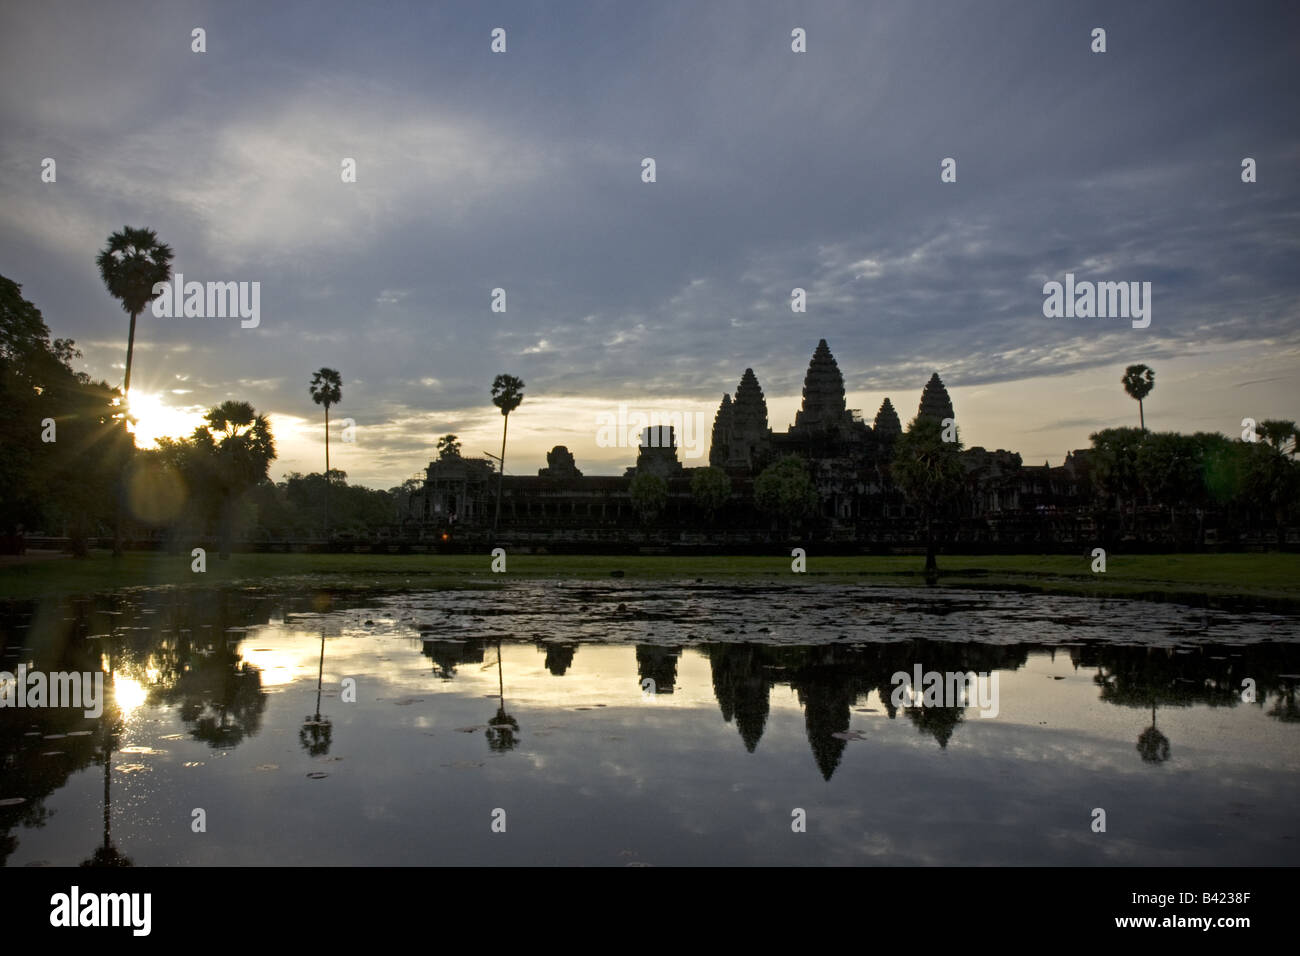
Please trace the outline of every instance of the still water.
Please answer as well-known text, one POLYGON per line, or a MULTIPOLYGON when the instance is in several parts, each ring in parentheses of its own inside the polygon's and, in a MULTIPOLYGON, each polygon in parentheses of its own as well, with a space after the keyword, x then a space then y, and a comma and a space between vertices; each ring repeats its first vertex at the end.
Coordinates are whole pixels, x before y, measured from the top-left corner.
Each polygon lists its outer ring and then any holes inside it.
POLYGON ((148 590, 7 607, 0 615, 0 671, 105 672, 108 703, 98 719, 73 708, 0 708, 0 861, 7 865, 401 864, 851 864, 1279 865, 1300 862, 1296 794, 1300 779, 1300 618, 1266 613, 1230 613, 1165 604, 1006 593, 819 585, 778 587, 618 583, 523 582, 485 590, 366 593, 148 590), (938 697, 912 707, 896 674, 976 672, 994 699, 938 697))

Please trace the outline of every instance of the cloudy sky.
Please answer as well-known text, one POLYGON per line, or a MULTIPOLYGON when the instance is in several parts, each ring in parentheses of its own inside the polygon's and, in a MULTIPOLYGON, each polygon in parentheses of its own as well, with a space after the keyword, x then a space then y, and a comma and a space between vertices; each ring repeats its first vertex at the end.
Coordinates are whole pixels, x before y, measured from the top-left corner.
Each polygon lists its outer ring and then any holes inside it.
POLYGON ((628 408, 711 416, 747 366, 756 369, 778 431, 792 422, 811 350, 826 337, 845 375, 850 405, 871 417, 887 394, 907 421, 932 370, 949 384, 964 441, 1057 463, 1097 428, 1138 421, 1118 381, 1127 363, 1148 362, 1157 372, 1146 415, 1150 427, 1239 433, 1241 418, 1300 417, 1300 8, 1294 4, 954 2, 466 4, 7 3, 1 12, 0 273, 20 283, 56 335, 75 338, 91 375, 121 382, 128 319, 101 284, 93 259, 111 232, 126 225, 156 228, 187 280, 261 282, 260 327, 246 330, 233 319, 140 318, 132 383, 146 431, 191 430, 201 409, 237 397, 271 414, 281 453, 271 476, 323 468, 323 420, 306 387, 318 366, 341 370, 345 396, 331 416, 356 420, 356 441, 330 450, 351 481, 390 487, 423 467, 439 435, 456 431, 468 451, 499 450, 501 418, 488 397, 493 376, 507 371, 527 381, 525 403, 511 418, 508 472, 534 474, 552 445, 567 444, 586 473, 621 473, 635 450, 597 447, 597 414, 628 408), (1152 282, 1151 327, 1119 319, 1044 318, 1042 284, 1071 272, 1081 279, 1152 282), (790 311, 792 288, 807 289, 807 313, 790 311), (1242 158, 1256 159, 1258 182, 1242 183, 1242 158), (939 181, 943 158, 956 159, 957 182, 939 181), (791 52, 793 28, 807 30, 807 53, 791 52), (356 159, 357 182, 342 183, 342 158, 356 159), (56 159, 57 182, 41 182, 43 158, 56 159), (494 27, 506 29, 506 53, 490 51, 494 27), (206 30, 206 53, 191 52, 193 28, 206 30), (1106 29, 1106 53, 1092 53, 1094 27, 1106 29), (644 157, 655 159, 657 182, 641 182, 644 157), (490 310, 495 287, 506 289, 506 313, 490 310))

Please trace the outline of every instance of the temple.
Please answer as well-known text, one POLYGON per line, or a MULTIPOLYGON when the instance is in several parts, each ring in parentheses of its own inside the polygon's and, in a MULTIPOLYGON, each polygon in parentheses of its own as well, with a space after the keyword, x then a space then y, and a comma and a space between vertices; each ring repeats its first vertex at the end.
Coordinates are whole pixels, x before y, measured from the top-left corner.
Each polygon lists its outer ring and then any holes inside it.
MULTIPOLYGON (((620 476, 583 476, 567 446, 554 446, 536 477, 508 475, 500 483, 501 501, 497 535, 520 546, 588 550, 636 548, 654 550, 690 547, 762 548, 781 538, 780 524, 755 506, 753 481, 779 459, 792 455, 804 461, 817 492, 818 508, 803 530, 828 546, 845 550, 908 548, 916 544, 917 516, 890 478, 894 444, 906 429, 890 398, 884 398, 871 423, 847 405, 844 377, 825 338, 815 346, 804 379, 801 405, 786 432, 772 431, 763 390, 754 369, 745 368, 733 393, 723 394, 714 417, 707 467, 686 467, 679 459, 677 438, 671 425, 643 429, 635 462, 620 476), (722 506, 704 509, 693 488, 693 477, 704 468, 718 469, 728 476, 731 491, 722 506), (637 504, 632 483, 645 474, 664 482, 667 500, 651 514, 637 504)), ((970 543, 1018 545, 1036 541, 1071 548, 1092 530, 1082 508, 1087 492, 1087 451, 1069 452, 1063 467, 1024 466, 1018 453, 974 447, 959 453, 968 477, 957 535, 970 543)), ((407 533, 420 539, 479 543, 493 526, 498 480, 494 461, 450 454, 428 463, 422 488, 403 502, 400 518, 407 533)), ((949 393, 936 371, 922 388, 915 417, 941 424, 958 421, 949 393)))

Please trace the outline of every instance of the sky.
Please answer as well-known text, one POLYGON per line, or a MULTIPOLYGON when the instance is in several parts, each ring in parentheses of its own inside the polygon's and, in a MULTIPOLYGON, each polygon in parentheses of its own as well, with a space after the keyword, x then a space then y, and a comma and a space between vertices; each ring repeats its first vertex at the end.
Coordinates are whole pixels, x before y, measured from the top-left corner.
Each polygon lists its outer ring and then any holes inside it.
POLYGON ((140 316, 131 402, 142 420, 137 438, 191 432, 204 409, 234 397, 270 415, 279 451, 270 476, 324 469, 324 414, 307 393, 313 371, 326 365, 342 372, 343 400, 331 412, 331 463, 356 483, 388 488, 423 470, 441 434, 459 434, 466 453, 500 452, 502 422, 489 388, 503 371, 526 381, 524 403, 510 416, 507 472, 533 475, 553 445, 567 445, 585 474, 619 474, 636 459, 634 447, 601 447, 598 416, 637 411, 680 416, 705 433, 683 462, 701 466, 717 402, 753 367, 778 432, 792 424, 812 349, 825 337, 844 375, 849 404, 870 419, 887 395, 907 424, 933 371, 949 386, 963 441, 1057 464, 1097 429, 1139 421, 1119 382, 1127 364, 1152 365, 1157 387, 1144 403, 1148 428, 1240 434, 1243 417, 1300 419, 1300 8, 1293 3, 786 2, 538 3, 5 3, 0 10, 0 267, 42 311, 53 336, 74 338, 92 377, 122 382, 128 318, 101 283, 94 257, 122 226, 155 228, 187 281, 260 282, 258 326, 227 318, 140 316), (1043 286, 1070 273, 1080 281, 1151 282, 1151 319, 1045 317, 1043 286), (806 289, 806 312, 791 311, 791 289, 806 289), (955 159, 956 182, 940 181, 943 159, 955 159), (1242 182, 1243 158, 1255 159, 1256 182, 1242 182), (806 31, 806 53, 791 50, 793 29, 806 31), (505 53, 491 51, 493 29, 505 30, 505 53), (356 160, 356 182, 343 182, 343 159, 356 160), (55 159, 55 182, 42 181, 43 159, 55 159), (206 52, 193 51, 193 29, 205 30, 206 52), (505 312, 491 310, 495 288, 505 289, 505 312), (655 159, 655 182, 643 182, 644 158, 655 159), (1093 52, 1095 28, 1105 29, 1105 52, 1093 52))

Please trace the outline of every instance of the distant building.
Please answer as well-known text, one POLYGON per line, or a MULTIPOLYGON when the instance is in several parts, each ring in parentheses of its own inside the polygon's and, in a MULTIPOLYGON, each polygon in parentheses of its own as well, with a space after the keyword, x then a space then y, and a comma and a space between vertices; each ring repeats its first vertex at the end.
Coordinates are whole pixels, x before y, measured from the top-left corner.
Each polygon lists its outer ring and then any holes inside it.
MULTIPOLYGON (((914 541, 916 517, 889 477, 895 443, 905 428, 890 398, 885 398, 871 423, 846 406, 845 380, 825 339, 818 341, 804 379, 802 402, 792 426, 784 432, 772 432, 764 393, 753 368, 745 368, 734 394, 723 394, 714 419, 708 465, 726 471, 732 480, 732 499, 707 521, 692 499, 691 478, 697 469, 684 467, 678 456, 677 437, 672 426, 653 426, 642 430, 635 463, 621 476, 583 476, 567 446, 554 446, 536 477, 507 475, 501 483, 501 532, 531 539, 612 544, 657 533, 738 542, 762 539, 773 531, 773 521, 753 506, 752 482, 768 465, 788 454, 805 460, 818 493, 821 510, 815 521, 822 537, 834 541, 889 545, 914 541), (670 497, 649 528, 629 495, 633 477, 650 473, 667 481, 670 497)), ((1078 508, 1089 493, 1087 451, 1071 451, 1062 467, 1024 466, 1018 453, 977 447, 961 452, 969 487, 959 509, 964 518, 977 523, 964 533, 993 540, 1040 533, 1024 523, 1078 508)), ((492 524, 498 477, 493 461, 452 455, 428 463, 423 492, 411 495, 409 520, 426 532, 483 530, 492 524)), ((916 416, 932 421, 957 420, 953 404, 941 377, 935 372, 922 389, 916 416)))

